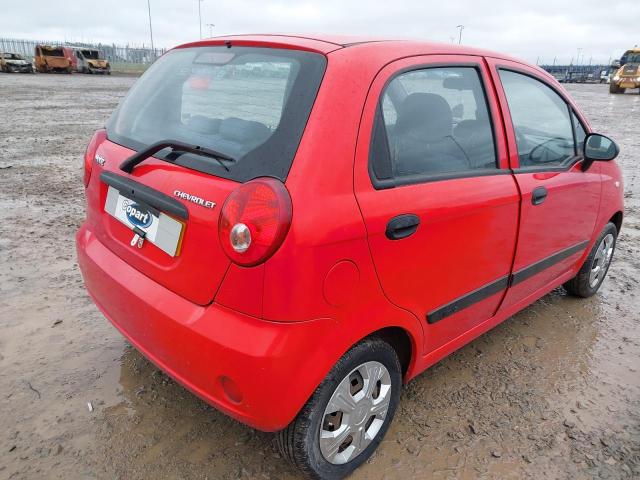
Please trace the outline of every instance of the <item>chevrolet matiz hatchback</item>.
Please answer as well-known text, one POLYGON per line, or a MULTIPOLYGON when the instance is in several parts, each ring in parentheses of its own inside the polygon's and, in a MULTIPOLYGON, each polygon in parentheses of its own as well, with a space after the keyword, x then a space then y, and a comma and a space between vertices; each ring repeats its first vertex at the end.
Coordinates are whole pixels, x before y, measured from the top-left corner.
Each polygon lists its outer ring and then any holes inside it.
POLYGON ((597 292, 609 268, 623 216, 621 174, 613 160, 619 149, 611 139, 594 133, 577 106, 555 80, 541 69, 499 54, 455 46, 415 42, 263 35, 224 37, 183 45, 164 54, 136 83, 102 130, 92 137, 83 162, 88 216, 77 234, 78 259, 88 291, 107 318, 143 354, 174 379, 224 413, 257 429, 276 432, 282 453, 310 477, 342 478, 363 463, 379 445, 397 408, 402 384, 558 286, 585 298, 597 292))

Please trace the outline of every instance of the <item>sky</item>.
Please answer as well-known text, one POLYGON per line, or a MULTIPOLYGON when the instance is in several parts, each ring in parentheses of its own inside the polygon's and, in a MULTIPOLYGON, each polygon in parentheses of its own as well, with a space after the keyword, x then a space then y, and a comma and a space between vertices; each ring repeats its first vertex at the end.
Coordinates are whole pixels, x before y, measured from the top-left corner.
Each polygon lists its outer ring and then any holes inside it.
MULTIPOLYGON (((242 33, 330 33, 374 35, 397 39, 412 38, 449 43, 458 41, 459 30, 456 25, 463 25, 462 44, 489 49, 542 64, 575 62, 579 54, 580 63, 605 63, 620 56, 627 49, 640 43, 640 2, 620 0, 525 0, 389 0, 385 1, 363 0, 278 1, 258 0, 150 0, 154 46, 169 48, 179 44, 198 39, 200 35, 198 8, 200 2, 203 37, 242 33)), ((97 42, 148 46, 150 42, 147 0, 114 0, 102 1, 72 0, 0 0, 3 7, 1 36, 48 41, 97 42)))

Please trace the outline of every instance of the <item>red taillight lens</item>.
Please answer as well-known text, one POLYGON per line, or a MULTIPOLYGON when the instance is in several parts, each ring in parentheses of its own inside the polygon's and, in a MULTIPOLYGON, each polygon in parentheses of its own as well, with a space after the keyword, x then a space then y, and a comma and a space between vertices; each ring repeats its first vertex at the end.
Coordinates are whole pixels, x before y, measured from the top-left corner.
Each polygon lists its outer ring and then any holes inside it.
POLYGON ((223 205, 218 224, 219 237, 223 250, 232 261, 243 266, 254 266, 267 260, 280 247, 291 225, 292 209, 291 198, 283 183, 273 178, 258 178, 242 185, 229 195, 223 205))
POLYGON ((104 129, 100 129, 95 132, 90 141, 85 152, 84 159, 84 186, 87 187, 91 176, 92 167, 97 148, 107 137, 106 130, 104 129))

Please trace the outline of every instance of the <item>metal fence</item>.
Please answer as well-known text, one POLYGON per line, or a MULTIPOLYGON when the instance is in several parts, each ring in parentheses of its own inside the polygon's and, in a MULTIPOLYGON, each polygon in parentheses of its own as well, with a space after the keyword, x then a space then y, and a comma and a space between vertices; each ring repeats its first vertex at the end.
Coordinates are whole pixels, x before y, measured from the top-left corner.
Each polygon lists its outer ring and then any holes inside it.
POLYGON ((592 82, 604 82, 610 73, 615 70, 611 66, 602 64, 598 65, 571 65, 540 65, 540 67, 553 75, 557 79, 562 82, 577 83, 592 82))
POLYGON ((4 38, 0 38, 0 52, 6 52, 17 53, 28 59, 33 59, 35 47, 37 45, 53 45, 88 48, 99 50, 106 59, 113 63, 142 64, 150 64, 161 55, 165 52, 165 49, 153 49, 142 46, 123 45, 95 43, 69 42, 31 40, 4 38))

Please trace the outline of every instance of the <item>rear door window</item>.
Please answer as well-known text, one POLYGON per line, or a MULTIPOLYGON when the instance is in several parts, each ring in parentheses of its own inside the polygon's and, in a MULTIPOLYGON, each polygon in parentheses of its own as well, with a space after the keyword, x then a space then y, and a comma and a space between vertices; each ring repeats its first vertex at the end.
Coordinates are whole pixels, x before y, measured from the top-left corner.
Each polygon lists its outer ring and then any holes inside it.
MULTIPOLYGON (((374 165, 389 162, 388 173, 396 179, 413 179, 417 181, 456 176, 470 176, 481 170, 497 170, 493 132, 485 95, 479 73, 475 67, 435 67, 415 70, 398 75, 388 84, 382 96, 379 120, 384 126, 384 130, 378 126, 374 135, 373 155, 386 158, 373 158, 374 165), (386 141, 387 145, 374 145, 386 141)), ((384 167, 377 172, 384 172, 384 167)))
MULTIPOLYGON (((284 181, 290 167, 318 90, 326 64, 325 56, 309 52, 263 48, 237 47, 198 47, 173 50, 161 58, 135 85, 110 120, 107 127, 109 140, 137 150, 159 141, 174 140, 215 150, 234 159, 225 163, 228 171, 216 161, 186 154, 171 159, 178 164, 242 182, 260 176, 273 176, 284 181)), ((159 157, 173 155, 169 152, 160 152, 159 157)))

